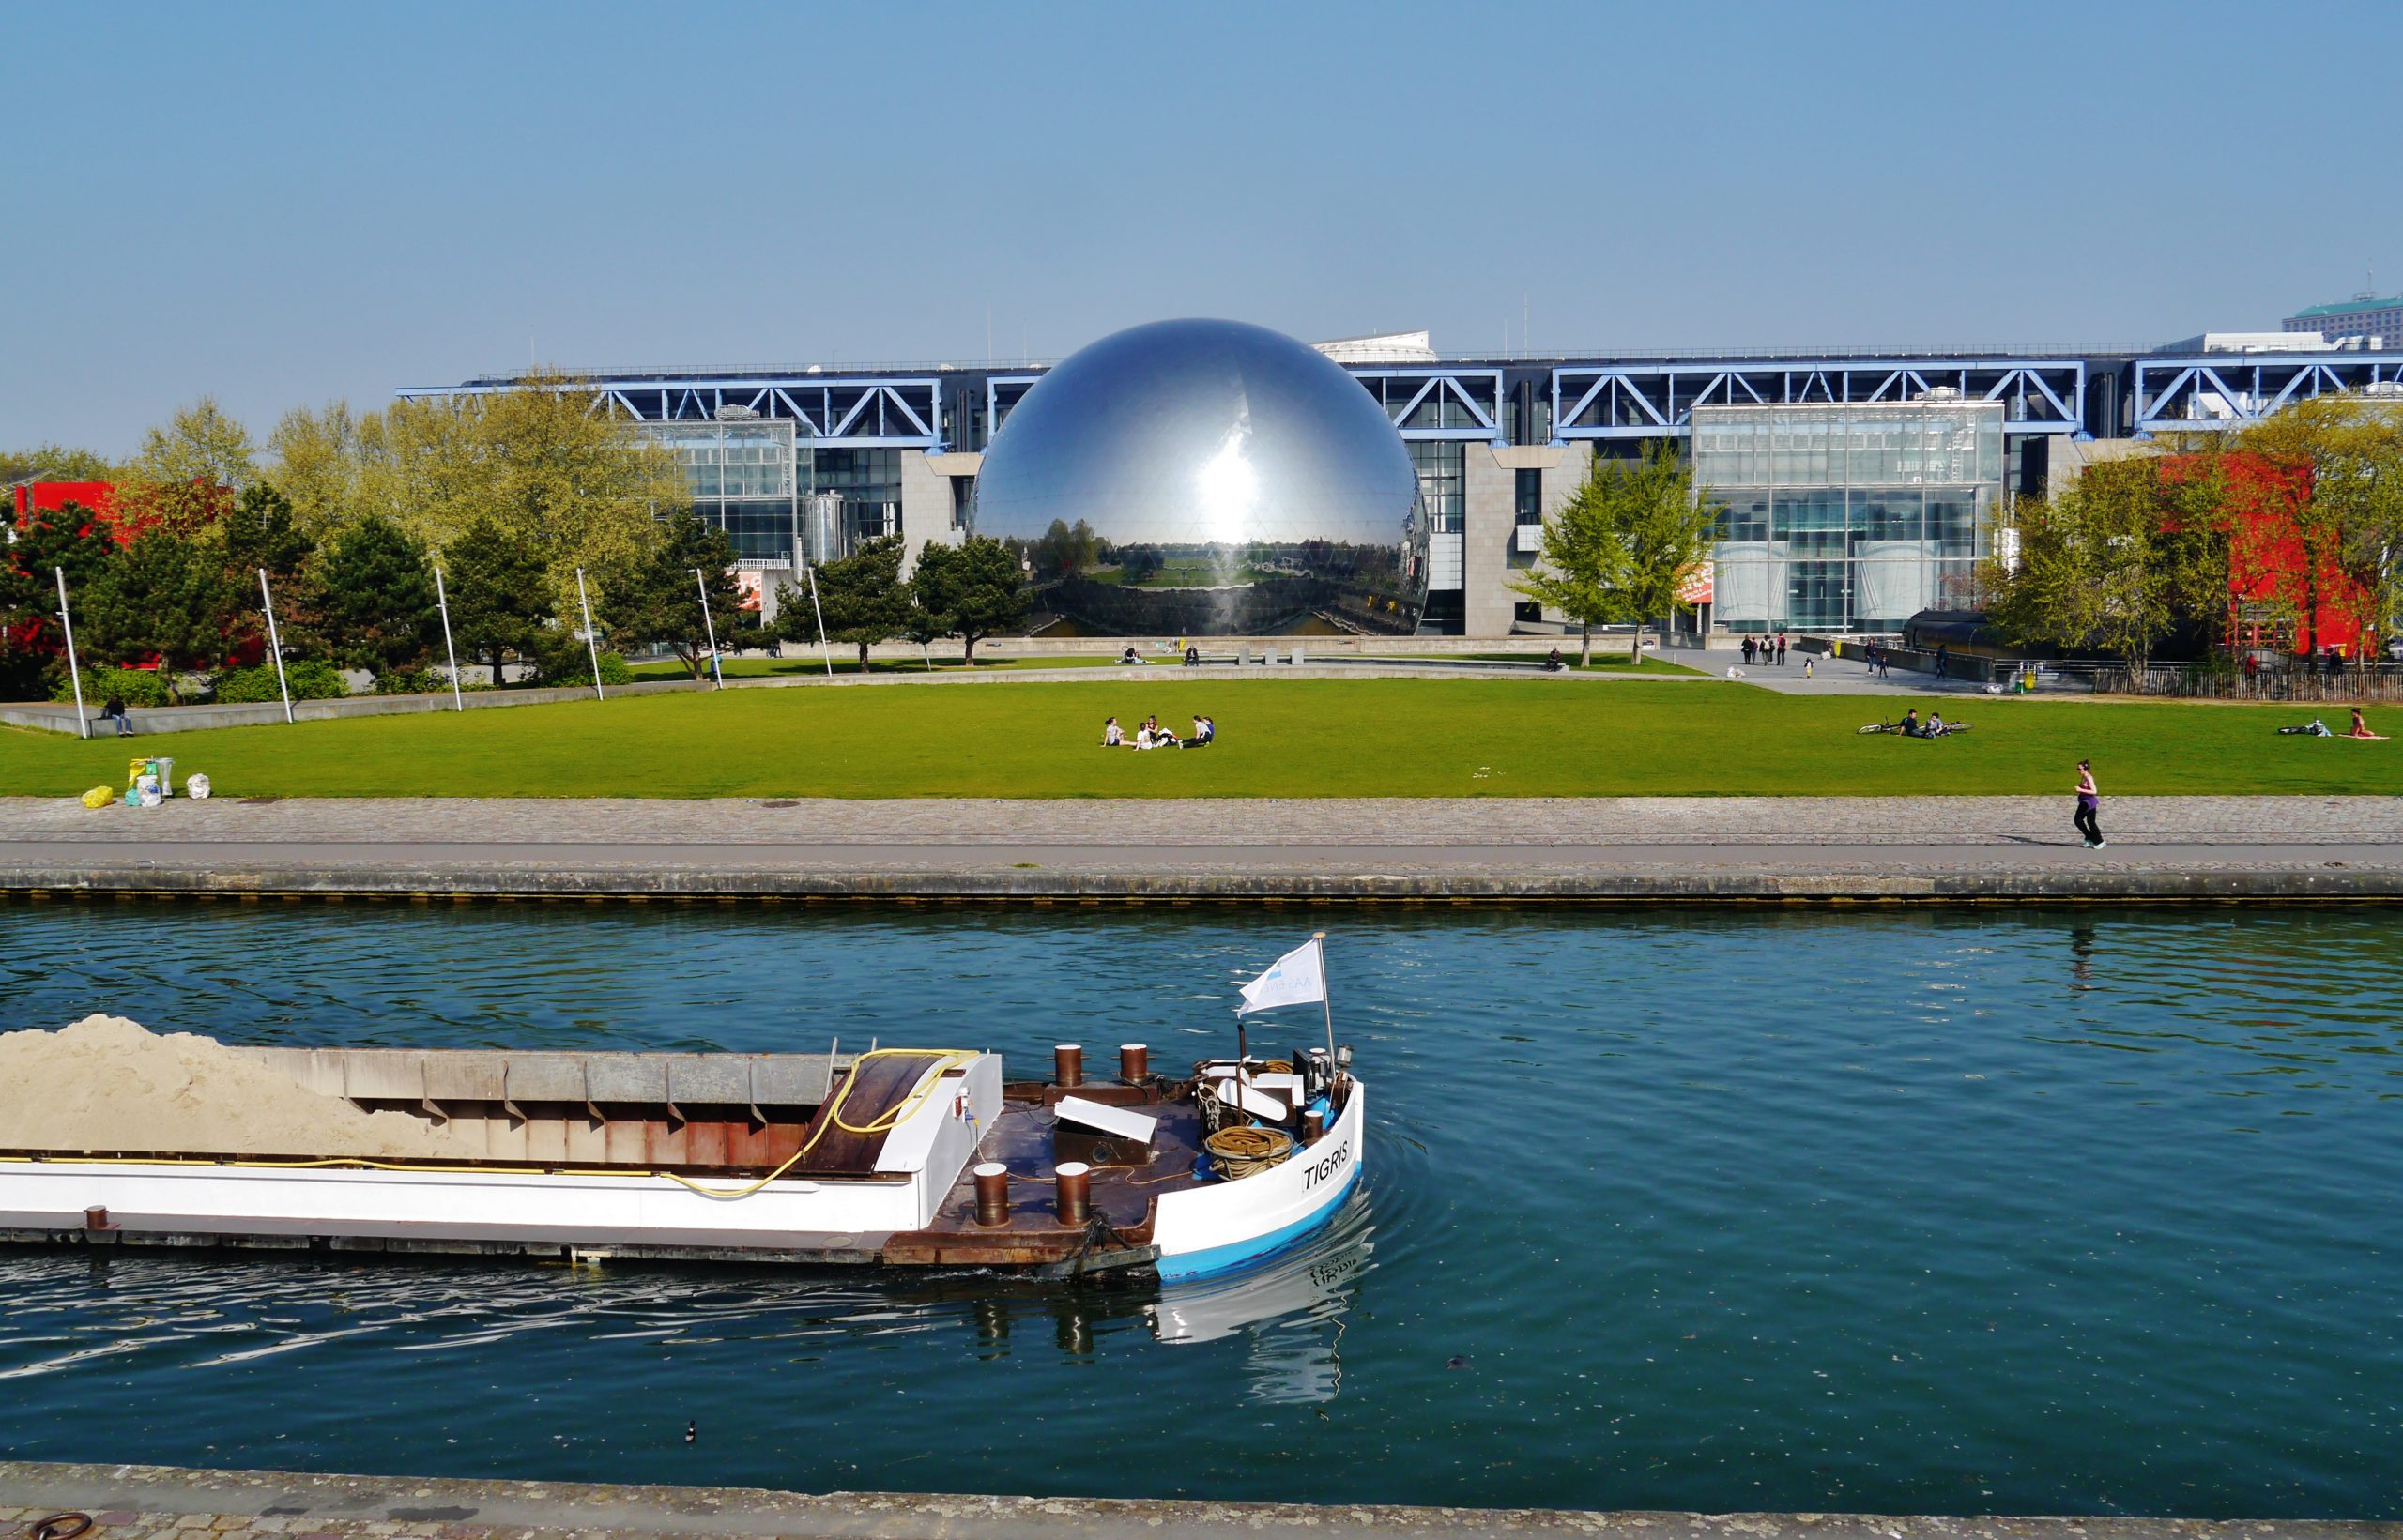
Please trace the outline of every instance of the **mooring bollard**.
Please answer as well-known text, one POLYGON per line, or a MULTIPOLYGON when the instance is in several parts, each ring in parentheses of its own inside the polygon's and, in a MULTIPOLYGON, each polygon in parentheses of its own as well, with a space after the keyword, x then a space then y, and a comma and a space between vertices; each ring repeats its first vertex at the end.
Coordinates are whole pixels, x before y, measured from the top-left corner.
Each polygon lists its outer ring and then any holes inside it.
POLYGON ((1090 1166, 1084 1162, 1067 1162, 1055 1168, 1056 1197, 1056 1212, 1061 1224, 1079 1227, 1089 1222, 1090 1215, 1090 1166))
POLYGON ((984 1162, 973 1167, 977 1224, 988 1227, 1005 1226, 1009 1221, 1009 1187, 1007 1167, 1001 1162, 984 1162))
POLYGON ((1073 1088, 1082 1085, 1082 1052, 1080 1044, 1055 1044, 1055 1083, 1061 1087, 1073 1088))
POLYGON ((84 1225, 87 1231, 105 1231, 112 1228, 108 1209, 104 1206, 92 1206, 84 1210, 84 1225))
POLYGON ((1121 1080, 1129 1085, 1139 1084, 1148 1079, 1148 1045, 1141 1044, 1122 1044, 1119 1050, 1120 1058, 1119 1076, 1121 1080))

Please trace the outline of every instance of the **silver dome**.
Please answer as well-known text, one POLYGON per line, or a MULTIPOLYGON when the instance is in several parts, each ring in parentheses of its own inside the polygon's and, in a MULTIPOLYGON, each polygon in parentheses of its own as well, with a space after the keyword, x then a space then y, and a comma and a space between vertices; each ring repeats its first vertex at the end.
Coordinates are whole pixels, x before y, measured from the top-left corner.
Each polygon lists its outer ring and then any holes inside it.
POLYGON ((973 533, 1012 542, 1032 564, 1033 628, 1048 634, 1217 635, 1350 633, 1408 633, 1416 628, 1427 588, 1427 532, 1413 465, 1398 432, 1370 395, 1346 372, 1307 345, 1259 326, 1190 318, 1135 327, 1089 344, 1049 371, 1011 411, 983 459, 970 517, 973 533))

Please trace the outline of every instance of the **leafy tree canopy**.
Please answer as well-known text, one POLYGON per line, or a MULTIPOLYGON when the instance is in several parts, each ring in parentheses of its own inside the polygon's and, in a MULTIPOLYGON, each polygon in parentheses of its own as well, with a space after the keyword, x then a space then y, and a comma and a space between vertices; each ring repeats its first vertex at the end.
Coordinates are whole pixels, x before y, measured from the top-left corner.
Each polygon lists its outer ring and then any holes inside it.
MULTIPOLYGON (((868 541, 849 556, 816 568, 817 587, 829 640, 856 648, 863 669, 874 644, 909 633, 913 616, 911 589, 900 575, 905 542, 896 536, 868 541)), ((794 596, 779 616, 785 639, 806 642, 816 637, 816 618, 804 591, 794 596)))
POLYGON ((506 654, 532 657, 552 612, 546 569, 531 541, 491 519, 480 517, 470 522, 443 551, 443 569, 454 643, 469 661, 489 663, 496 688, 501 683, 506 654))
POLYGON ((79 640, 96 660, 128 664, 158 660, 173 673, 204 669, 222 660, 232 642, 253 633, 254 610, 244 602, 243 591, 227 576, 219 552, 203 542, 161 528, 143 535, 102 566, 84 589, 74 610, 79 640))
POLYGON ((736 556, 727 533, 688 508, 661 521, 650 550, 628 576, 613 585, 605 620, 609 633, 631 643, 666 643, 696 679, 707 672, 707 648, 712 633, 729 640, 741 620, 740 594, 731 572, 736 556))
POLYGON ((318 565, 327 634, 338 661, 379 674, 421 663, 440 642, 439 617, 433 575, 424 544, 416 536, 382 517, 367 517, 341 531, 328 546, 318 565))
POLYGON ((931 542, 922 549, 910 586, 918 614, 913 631, 917 634, 961 636, 966 662, 972 666, 975 642, 1022 622, 1029 607, 1020 558, 998 540, 972 536, 957 546, 931 542))
MULTIPOLYGON (((1710 552, 1722 511, 1694 481, 1674 446, 1655 445, 1637 461, 1599 460, 1580 486, 1546 524, 1538 565, 1510 586, 1517 591, 1560 611, 1582 626, 1581 663, 1591 661, 1591 628, 1597 623, 1641 622, 1669 617, 1677 606, 1680 587, 1710 552)), ((1641 661, 1641 632, 1630 636, 1630 657, 1641 661)))

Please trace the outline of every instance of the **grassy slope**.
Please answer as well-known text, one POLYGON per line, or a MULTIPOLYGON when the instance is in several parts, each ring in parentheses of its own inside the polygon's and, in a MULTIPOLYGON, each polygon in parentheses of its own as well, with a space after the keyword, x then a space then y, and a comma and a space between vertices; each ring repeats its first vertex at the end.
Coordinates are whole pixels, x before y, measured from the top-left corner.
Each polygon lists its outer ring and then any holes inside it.
MULTIPOLYGON (((1214 681, 1165 673, 1158 681, 743 691, 184 733, 135 741, 176 756, 179 774, 205 770, 222 795, 695 796, 1544 796, 1707 794, 2067 794, 2076 758, 2091 756, 2106 793, 2403 793, 2403 745, 2277 737, 2272 727, 2313 713, 2288 707, 1986 700, 1961 703, 1977 730, 1941 742, 1858 736, 1859 724, 1901 709, 1895 698, 1785 697, 1730 683, 1387 680, 1214 681), (1106 753, 1097 746, 1103 716, 1158 712, 1181 732, 1198 709, 1219 719, 1220 743, 1202 752, 1106 753)), ((123 779, 126 745, 0 729, 0 792, 59 796, 123 779)))

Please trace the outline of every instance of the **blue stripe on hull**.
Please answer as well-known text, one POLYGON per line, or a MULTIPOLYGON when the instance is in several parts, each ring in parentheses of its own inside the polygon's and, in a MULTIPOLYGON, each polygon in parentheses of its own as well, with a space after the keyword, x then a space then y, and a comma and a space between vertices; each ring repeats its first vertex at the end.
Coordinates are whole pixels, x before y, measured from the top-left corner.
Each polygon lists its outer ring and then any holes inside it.
POLYGON ((1181 1280, 1231 1271, 1285 1249, 1325 1224, 1349 1195, 1360 1174, 1362 1165, 1355 1163, 1326 1202, 1308 1215, 1282 1227, 1253 1238, 1206 1249, 1158 1258, 1157 1270, 1162 1281, 1181 1280))

